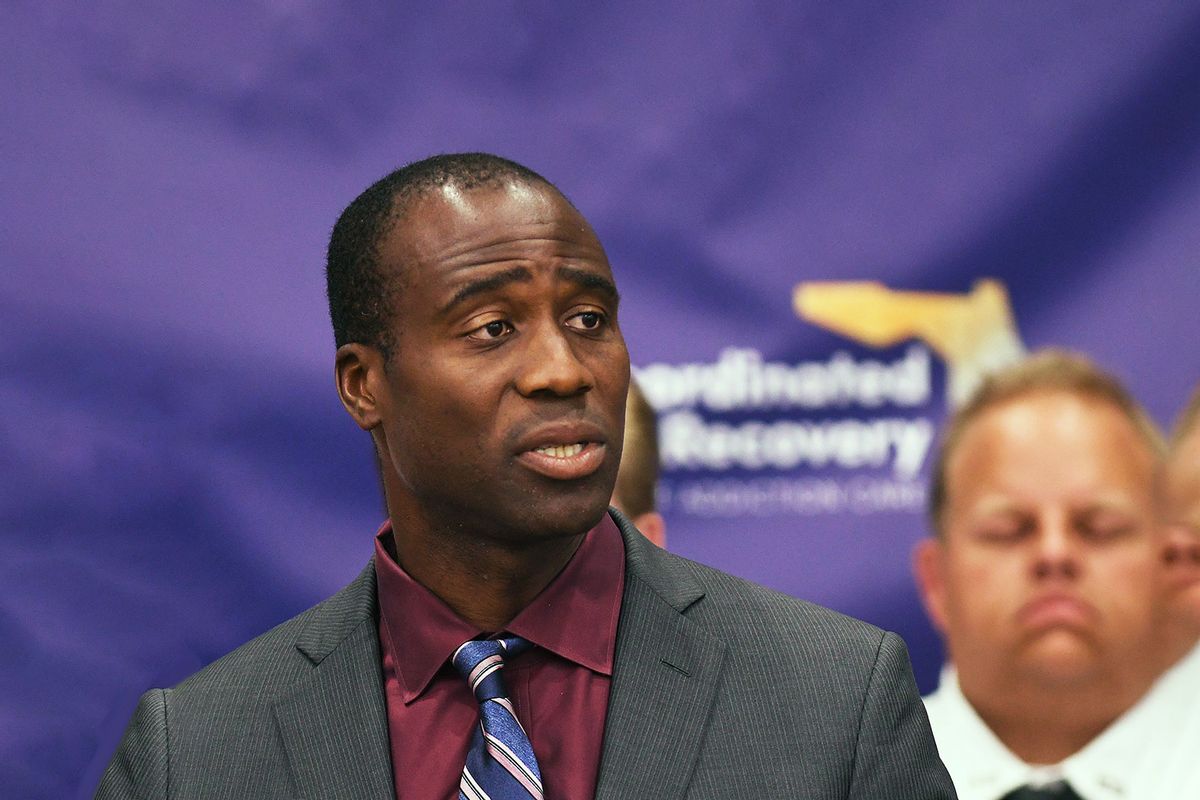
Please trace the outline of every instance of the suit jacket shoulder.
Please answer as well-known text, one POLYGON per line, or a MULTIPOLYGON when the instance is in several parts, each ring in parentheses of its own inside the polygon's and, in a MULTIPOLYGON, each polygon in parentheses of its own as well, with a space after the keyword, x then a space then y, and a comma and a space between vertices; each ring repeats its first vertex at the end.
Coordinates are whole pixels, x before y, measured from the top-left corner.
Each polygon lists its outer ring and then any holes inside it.
POLYGON ((381 798, 392 796, 385 713, 375 625, 375 577, 372 563, 353 582, 330 598, 248 642, 170 689, 148 691, 142 698, 125 735, 100 784, 96 798, 288 798, 300 796, 381 798))
POLYGON ((903 641, 867 623, 773 591, 651 546, 621 516, 614 514, 627 542, 627 574, 598 797, 647 796, 702 798, 779 796, 944 798, 955 796, 948 776, 939 760, 903 641), (687 791, 663 793, 664 774, 687 791))
POLYGON ((237 703, 254 704, 268 702, 294 686, 294 679, 306 673, 313 663, 319 663, 358 627, 374 621, 376 604, 374 565, 369 563, 352 582, 325 600, 254 638, 190 676, 171 690, 175 702, 201 702, 211 696, 219 696, 223 704, 237 703))
POLYGON ((885 632, 875 626, 824 607, 776 591, 674 554, 662 553, 666 558, 677 563, 703 590, 705 602, 697 603, 688 613, 694 619, 701 621, 712 630, 766 654, 787 652, 790 647, 800 648, 813 656, 823 654, 839 658, 869 655, 867 663, 871 662, 885 632))

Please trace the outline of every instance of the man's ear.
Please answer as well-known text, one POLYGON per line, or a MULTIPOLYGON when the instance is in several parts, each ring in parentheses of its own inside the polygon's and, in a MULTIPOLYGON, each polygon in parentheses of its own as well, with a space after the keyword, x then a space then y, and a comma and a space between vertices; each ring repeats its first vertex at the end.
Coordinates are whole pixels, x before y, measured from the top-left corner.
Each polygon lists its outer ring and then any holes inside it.
POLYGON ((381 420, 380 403, 386 390, 383 356, 378 349, 359 343, 348 343, 338 348, 335 358, 335 378, 340 399, 343 405, 361 429, 370 430, 378 426, 381 420))
POLYGON ((914 547, 912 555, 912 566, 919 595, 933 625, 944 635, 947 628, 944 552, 945 545, 942 541, 932 538, 924 538, 914 547))
POLYGON ((632 521, 635 527, 649 540, 660 548, 666 548, 666 538, 665 521, 661 514, 654 511, 650 511, 637 516, 632 521))

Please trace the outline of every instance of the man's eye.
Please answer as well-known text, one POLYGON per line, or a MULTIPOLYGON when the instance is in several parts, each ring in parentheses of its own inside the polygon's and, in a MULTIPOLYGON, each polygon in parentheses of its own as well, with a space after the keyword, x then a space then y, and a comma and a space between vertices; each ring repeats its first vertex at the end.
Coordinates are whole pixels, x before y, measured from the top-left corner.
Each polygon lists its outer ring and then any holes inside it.
POLYGON ((1098 541, 1106 541, 1119 539, 1136 533, 1139 527, 1136 520, 1131 518, 1124 514, 1100 511, 1082 514, 1075 522, 1076 528, 1081 536, 1087 539, 1098 541))
POLYGON ((1013 526, 989 526, 980 529, 978 532, 979 538, 984 541, 993 542, 1003 542, 1016 540, 1020 535, 1020 529, 1013 526))
POLYGON ((1032 524, 1027 521, 1018 519, 1005 519, 993 521, 980 525, 976 532, 977 537, 982 541, 996 543, 1007 543, 1020 541, 1023 537, 1031 532, 1033 528, 1032 524))
POLYGON ((470 335, 473 338, 487 340, 500 338, 510 333, 512 329, 511 325, 507 322, 500 320, 496 320, 487 323, 474 330, 470 335))
POLYGON ((1101 523, 1087 522, 1079 526, 1080 534, 1085 538, 1097 541, 1106 541, 1119 539, 1132 534, 1135 530, 1135 526, 1131 524, 1101 523))
POLYGON ((595 311, 587 311, 578 313, 569 318, 568 322, 573 327, 585 330, 597 330, 605 323, 605 317, 601 312, 595 311))

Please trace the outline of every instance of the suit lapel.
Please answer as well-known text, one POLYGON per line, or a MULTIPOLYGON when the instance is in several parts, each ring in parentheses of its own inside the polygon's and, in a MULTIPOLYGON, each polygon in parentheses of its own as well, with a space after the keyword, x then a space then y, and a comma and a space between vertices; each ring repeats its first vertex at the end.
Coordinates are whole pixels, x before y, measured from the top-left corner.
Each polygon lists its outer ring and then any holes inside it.
POLYGON ((703 591, 675 560, 645 541, 624 519, 614 514, 626 540, 626 576, 596 799, 635 797, 683 797, 706 731, 720 678, 727 647, 684 616, 683 611, 703 598, 703 591))
POLYGON ((357 800, 394 799, 376 623, 374 619, 375 588, 373 563, 354 583, 323 605, 297 641, 297 648, 314 663, 311 673, 275 705, 275 714, 300 798, 353 798, 357 800))

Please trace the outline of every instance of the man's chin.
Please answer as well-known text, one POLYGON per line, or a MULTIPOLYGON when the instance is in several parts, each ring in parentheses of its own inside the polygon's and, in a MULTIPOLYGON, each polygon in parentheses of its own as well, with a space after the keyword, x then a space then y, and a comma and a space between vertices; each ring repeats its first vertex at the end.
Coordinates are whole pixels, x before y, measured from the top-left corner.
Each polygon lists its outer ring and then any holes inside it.
POLYGON ((604 500, 574 507, 549 509, 540 517, 538 527, 548 535, 572 536, 586 533, 602 521, 608 509, 608 501, 604 500))
POLYGON ((1070 684, 1085 678, 1097 669, 1099 654, 1094 643, 1087 637, 1074 630, 1062 628, 1042 632, 1036 639, 1027 643, 1022 658, 1025 672, 1039 676, 1045 682, 1053 684, 1070 684))
POLYGON ((608 507, 608 497, 595 498, 558 498, 541 501, 516 510, 508 525, 506 538, 519 541, 534 542, 581 535, 598 525, 603 519, 608 507))

